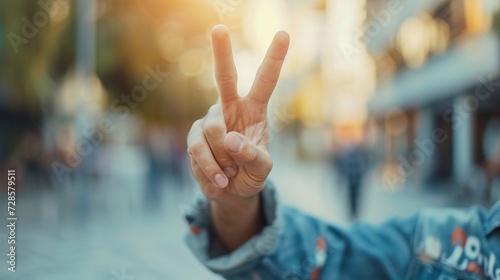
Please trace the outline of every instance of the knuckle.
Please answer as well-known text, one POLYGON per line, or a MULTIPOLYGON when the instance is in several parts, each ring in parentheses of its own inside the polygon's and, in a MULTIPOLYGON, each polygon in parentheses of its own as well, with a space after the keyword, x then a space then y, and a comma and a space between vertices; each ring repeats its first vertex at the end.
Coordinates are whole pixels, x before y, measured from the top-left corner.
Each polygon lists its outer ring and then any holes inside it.
POLYGON ((220 168, 216 161, 208 161, 204 163, 202 167, 204 171, 204 173, 211 177, 215 176, 215 174, 219 172, 220 168))
POLYGON ((274 55, 270 55, 268 56, 269 60, 270 60, 274 62, 280 63, 284 62, 285 57, 284 56, 274 55))
POLYGON ((194 125, 198 126, 199 125, 202 123, 202 119, 197 119, 194 123, 194 125))
POLYGON ((206 136, 214 136, 223 134, 224 130, 224 127, 222 122, 213 118, 206 120, 203 125, 203 130, 206 136))
POLYGON ((245 160, 248 162, 256 162, 260 160, 259 151, 256 149, 247 149, 247 151, 245 153, 245 160))
POLYGON ((237 75, 233 74, 218 74, 216 77, 216 79, 220 82, 232 82, 236 80, 237 79, 237 75))
POLYGON ((221 104, 219 103, 217 103, 213 105, 209 108, 208 112, 211 113, 220 113, 221 111, 221 104))
POLYGON ((195 157, 196 157, 204 152, 205 148, 205 147, 204 143, 200 142, 197 142, 188 147, 189 154, 190 154, 195 157))
POLYGON ((202 119, 199 119, 195 121, 191 127, 191 130, 195 130, 195 129, 199 128, 203 121, 202 119))
POLYGON ((273 166, 273 162, 271 158, 268 158, 270 159, 264 161, 263 166, 266 170, 269 170, 269 172, 272 170, 273 166))
POLYGON ((263 84, 270 85, 274 85, 278 82, 277 81, 274 77, 269 77, 265 75, 259 75, 258 77, 259 81, 263 84))
POLYGON ((231 158, 227 157, 221 157, 216 160, 220 163, 221 167, 231 167, 235 164, 233 164, 233 160, 231 158))
POLYGON ((190 129, 187 138, 188 150, 189 152, 189 147, 192 142, 198 137, 200 133, 199 133, 202 122, 202 120, 198 120, 194 122, 190 129))

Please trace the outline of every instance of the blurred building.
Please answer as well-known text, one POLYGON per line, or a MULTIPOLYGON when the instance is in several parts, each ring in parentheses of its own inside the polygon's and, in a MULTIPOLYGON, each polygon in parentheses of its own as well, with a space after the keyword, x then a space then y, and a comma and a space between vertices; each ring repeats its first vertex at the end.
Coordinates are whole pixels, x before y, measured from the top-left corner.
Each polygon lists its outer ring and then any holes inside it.
POLYGON ((378 149, 378 158, 384 163, 383 176, 388 184, 402 184, 408 181, 453 181, 464 185, 476 166, 480 166, 491 157, 500 136, 496 119, 500 109, 500 49, 498 19, 499 2, 492 0, 432 0, 410 1, 378 0, 367 2, 366 30, 363 37, 369 54, 375 59, 377 80, 375 93, 369 104, 369 113, 375 120, 381 132, 377 139, 385 144, 383 149, 378 149))

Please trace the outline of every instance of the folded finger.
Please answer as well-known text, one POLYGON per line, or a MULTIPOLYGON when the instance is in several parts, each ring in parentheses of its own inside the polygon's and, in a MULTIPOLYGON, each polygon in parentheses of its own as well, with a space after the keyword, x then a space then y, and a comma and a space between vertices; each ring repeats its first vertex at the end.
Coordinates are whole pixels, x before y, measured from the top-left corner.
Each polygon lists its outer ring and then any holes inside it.
POLYGON ((203 172, 197 163, 193 158, 190 158, 191 165, 193 173, 200 187, 203 192, 207 197, 212 199, 217 197, 222 191, 221 189, 217 188, 203 172))
POLYGON ((210 181, 215 185, 220 188, 226 187, 228 183, 228 179, 227 177, 215 159, 203 133, 202 126, 201 128, 202 123, 197 120, 193 126, 188 136, 188 152, 193 160, 195 160, 201 170, 210 181))
POLYGON ((232 177, 236 175, 237 171, 237 166, 231 158, 226 151, 224 147, 224 140, 227 133, 227 130, 223 114, 222 113, 220 104, 216 104, 210 108, 209 112, 203 121, 203 132, 217 163, 218 163, 225 173, 227 177, 232 177))

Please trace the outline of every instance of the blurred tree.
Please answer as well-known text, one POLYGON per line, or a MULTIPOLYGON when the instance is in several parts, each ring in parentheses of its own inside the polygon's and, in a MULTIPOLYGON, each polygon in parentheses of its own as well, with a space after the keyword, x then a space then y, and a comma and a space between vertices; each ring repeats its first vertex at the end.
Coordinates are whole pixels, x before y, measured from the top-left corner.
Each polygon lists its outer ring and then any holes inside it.
POLYGON ((40 5, 38 1, 21 0, 3 0, 0 12, 0 21, 4 34, 0 51, 0 62, 1 82, 6 90, 7 96, 5 105, 18 109, 29 110, 35 113, 40 111, 40 105, 46 102, 54 85, 62 72, 66 71, 73 61, 74 53, 74 46, 70 36, 73 32, 71 2, 50 0, 40 2, 48 5, 40 5))
MULTIPOLYGON (((202 53, 206 58, 203 67, 211 68, 210 42, 207 34, 210 27, 218 22, 217 14, 210 1, 192 0, 180 1, 146 0, 98 0, 96 13, 97 25, 97 45, 96 72, 109 95, 111 103, 123 94, 129 95, 134 87, 141 84, 147 67, 159 68, 172 74, 160 86, 150 91, 147 97, 134 111, 151 121, 177 123, 181 120, 192 120, 200 116, 217 97, 215 90, 200 87, 196 75, 187 75, 180 70, 180 63, 182 56, 194 50, 197 54, 202 53), (164 50, 171 51, 167 56, 164 50)), ((17 111, 26 111, 41 119, 51 111, 54 105, 53 93, 68 71, 74 67, 75 57, 75 0, 2 0, 0 12, 0 89, 0 106, 17 111)))
POLYGON ((169 72, 170 76, 158 87, 149 91, 146 99, 139 104, 136 111, 148 121, 157 122, 167 121, 172 124, 177 124, 185 120, 193 120, 205 112, 209 104, 213 103, 217 97, 216 92, 204 90, 197 87, 196 77, 188 77, 179 72, 179 61, 183 55, 193 49, 210 49, 210 43, 208 39, 207 32, 211 26, 217 23, 217 15, 208 2, 192 0, 184 1, 134 0, 123 1, 109 0, 114 7, 109 6, 98 22, 98 35, 97 72, 103 83, 110 93, 112 101, 120 98, 122 94, 129 95, 134 87, 141 84, 144 77, 147 73, 146 68, 160 68, 162 72, 169 72), (168 55, 164 54, 166 50, 170 51, 168 55))
POLYGON ((494 15, 493 22, 493 28, 498 37, 500 38, 500 12, 498 12, 494 15))
POLYGON ((0 142, 0 162, 2 162, 12 154, 16 152, 16 147, 26 132, 40 133, 44 112, 50 110, 50 96, 60 77, 72 63, 74 55, 71 35, 72 19, 71 2, 62 0, 57 3, 51 0, 37 2, 39 1, 20 0, 2 0, 0 5, 0 129, 2 136, 0 142))

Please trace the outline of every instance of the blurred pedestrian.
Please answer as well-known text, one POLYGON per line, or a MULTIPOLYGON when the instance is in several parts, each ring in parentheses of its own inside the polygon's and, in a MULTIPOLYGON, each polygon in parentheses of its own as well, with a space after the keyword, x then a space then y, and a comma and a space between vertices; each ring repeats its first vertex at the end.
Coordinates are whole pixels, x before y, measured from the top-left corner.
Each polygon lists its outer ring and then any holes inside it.
POLYGON ((360 143, 353 143, 343 150, 340 154, 338 162, 341 175, 346 179, 348 191, 349 211, 351 220, 357 218, 359 211, 359 199, 361 191, 363 178, 366 168, 366 155, 365 150, 360 143))
POLYGON ((165 182, 165 177, 169 177, 171 174, 171 158, 172 132, 167 126, 159 124, 148 124, 145 133, 145 145, 148 162, 147 181, 146 183, 144 204, 146 209, 153 211, 161 209, 163 190, 163 185, 165 182))
POLYGON ((498 114, 489 123, 486 130, 485 137, 485 142, 484 146, 490 146, 491 151, 486 160, 483 166, 484 170, 485 178, 485 185, 484 196, 483 198, 486 205, 490 204, 494 200, 493 197, 494 182, 496 178, 500 177, 500 137, 499 139, 500 131, 500 113, 496 113, 498 114))

